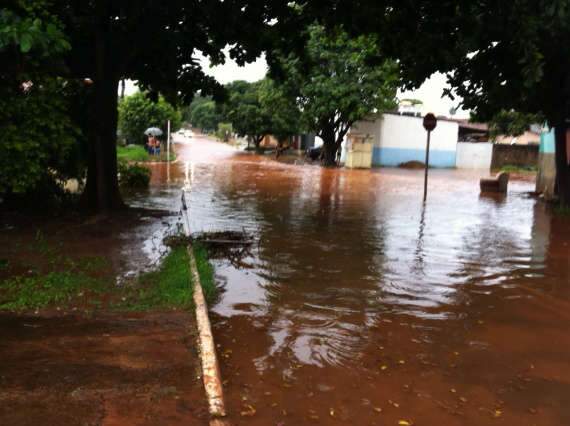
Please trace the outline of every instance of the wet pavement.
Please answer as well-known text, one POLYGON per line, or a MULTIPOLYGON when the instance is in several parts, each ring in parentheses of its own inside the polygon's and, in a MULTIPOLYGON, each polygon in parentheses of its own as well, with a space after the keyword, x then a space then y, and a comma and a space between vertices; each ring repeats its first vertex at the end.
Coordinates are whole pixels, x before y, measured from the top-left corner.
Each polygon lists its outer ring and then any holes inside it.
POLYGON ((570 422, 570 219, 551 216, 546 206, 531 196, 533 181, 512 180, 507 196, 480 196, 478 186, 479 173, 450 170, 430 170, 428 202, 422 205, 423 171, 395 169, 349 170, 280 163, 268 158, 239 152, 228 146, 197 136, 178 146, 177 164, 154 166, 152 191, 130 200, 137 206, 179 210, 180 187, 187 187, 191 231, 247 230, 260 241, 238 269, 227 262, 217 262, 217 277, 224 290, 220 300, 211 310, 230 416, 234 424, 262 425, 349 424, 481 425, 486 424, 562 425, 570 422))

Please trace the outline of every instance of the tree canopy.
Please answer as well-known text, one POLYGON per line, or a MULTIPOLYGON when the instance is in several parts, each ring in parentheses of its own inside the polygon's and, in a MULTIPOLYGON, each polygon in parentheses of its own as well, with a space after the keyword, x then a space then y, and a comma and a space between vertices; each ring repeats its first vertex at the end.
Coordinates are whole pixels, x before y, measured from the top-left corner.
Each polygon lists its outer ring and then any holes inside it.
POLYGON ((267 109, 265 104, 262 104, 260 94, 261 96, 262 81, 251 83, 244 81, 235 81, 225 86, 228 93, 226 102, 224 103, 223 108, 225 119, 231 122, 235 131, 241 136, 248 136, 253 142, 257 148, 266 134, 271 133, 271 124, 272 112, 267 109))
POLYGON ((513 111, 508 111, 502 110, 491 119, 489 123, 489 132, 492 139, 493 139, 500 135, 519 136, 529 129, 530 125, 533 124, 542 123, 543 119, 539 116, 535 114, 526 114, 513 111))
POLYGON ((202 97, 197 97, 191 104, 188 110, 189 120, 193 127, 199 128, 203 131, 208 132, 214 131, 218 128, 218 124, 222 121, 222 117, 217 108, 216 102, 211 99, 202 97))
POLYGON ((355 121, 362 119, 372 113, 393 109, 396 105, 396 93, 399 81, 399 72, 396 62, 384 56, 376 36, 363 35, 353 38, 339 28, 335 28, 328 32, 321 26, 312 24, 308 29, 308 38, 303 56, 295 54, 283 55, 277 60, 282 71, 282 85, 294 95, 289 98, 297 102, 301 115, 303 128, 314 131, 323 139, 325 147, 325 164, 332 165, 345 135, 355 121))
POLYGON ((150 127, 154 127, 161 128, 166 133, 167 120, 171 120, 171 132, 178 130, 181 124, 181 114, 176 108, 165 100, 162 96, 155 102, 148 98, 145 92, 138 92, 121 100, 119 104, 119 130, 123 138, 129 143, 144 143, 146 139, 143 132, 150 127))

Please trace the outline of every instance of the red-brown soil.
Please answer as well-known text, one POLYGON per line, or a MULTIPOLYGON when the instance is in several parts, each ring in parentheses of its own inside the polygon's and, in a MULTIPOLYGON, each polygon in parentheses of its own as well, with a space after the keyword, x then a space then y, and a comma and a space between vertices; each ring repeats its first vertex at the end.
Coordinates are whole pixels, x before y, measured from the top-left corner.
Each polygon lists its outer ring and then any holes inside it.
POLYGON ((194 425, 207 424, 208 414, 200 378, 198 358, 194 351, 193 316, 187 313, 101 315, 91 318, 72 316, 33 316, 0 314, 0 425, 194 425))

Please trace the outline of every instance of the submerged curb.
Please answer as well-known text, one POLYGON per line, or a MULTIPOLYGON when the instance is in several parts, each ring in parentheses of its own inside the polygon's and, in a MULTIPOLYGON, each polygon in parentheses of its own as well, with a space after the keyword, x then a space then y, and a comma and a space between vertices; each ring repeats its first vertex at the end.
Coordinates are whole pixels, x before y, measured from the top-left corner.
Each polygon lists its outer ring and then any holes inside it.
POLYGON ((195 284, 193 294, 199 338, 200 359, 201 359, 203 381, 209 408, 209 412, 212 417, 224 417, 226 414, 221 377, 215 349, 214 341, 208 314, 207 304, 205 300, 195 259, 192 247, 189 245, 188 250, 190 261, 190 269, 192 280, 195 284))

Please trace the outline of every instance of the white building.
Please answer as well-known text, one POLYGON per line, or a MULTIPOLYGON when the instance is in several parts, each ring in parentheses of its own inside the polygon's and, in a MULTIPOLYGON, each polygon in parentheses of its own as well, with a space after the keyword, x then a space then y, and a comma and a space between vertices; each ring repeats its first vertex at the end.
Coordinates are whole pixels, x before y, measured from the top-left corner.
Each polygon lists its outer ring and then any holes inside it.
MULTIPOLYGON (((425 162, 426 138, 426 132, 423 126, 423 118, 414 116, 402 115, 395 113, 385 113, 380 116, 373 117, 369 120, 358 121, 351 127, 351 132, 371 136, 374 141, 372 161, 373 166, 396 166, 409 161, 416 161, 425 162)), ((429 162, 432 167, 451 168, 456 167, 456 155, 458 136, 458 123, 447 119, 438 119, 437 128, 431 133, 430 154, 429 162)))

